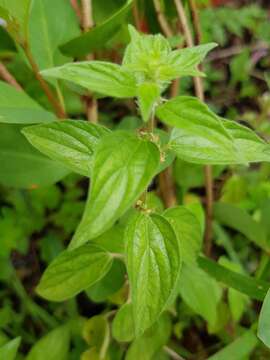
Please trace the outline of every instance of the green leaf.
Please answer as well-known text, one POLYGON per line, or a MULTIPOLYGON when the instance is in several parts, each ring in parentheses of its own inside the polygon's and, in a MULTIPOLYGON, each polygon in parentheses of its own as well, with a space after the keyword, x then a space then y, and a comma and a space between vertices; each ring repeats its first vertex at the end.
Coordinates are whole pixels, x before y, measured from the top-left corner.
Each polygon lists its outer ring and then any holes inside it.
POLYGON ((0 0, 0 10, 1 16, 7 23, 7 28, 12 37, 17 41, 21 42, 25 40, 27 36, 28 22, 32 4, 33 0, 0 0))
POLYGON ((32 147, 21 133, 22 127, 23 126, 17 125, 0 124, 0 161, 1 165, 0 176, 0 183, 7 186, 26 188, 51 185, 67 175, 69 171, 58 163, 53 161, 39 153, 39 152, 32 147))
POLYGON ((178 157, 186 161, 201 164, 245 164, 251 162, 266 161, 270 161, 270 146, 249 129, 234 122, 220 118, 211 111, 206 105, 196 98, 185 96, 181 96, 173 99, 158 107, 156 113, 159 118, 167 124, 175 127, 172 132, 169 145, 176 153, 178 157))
POLYGON ((26 360, 67 360, 69 352, 70 334, 69 326, 65 325, 56 328, 43 337, 35 343, 26 357, 26 360))
POLYGON ((208 360, 226 360, 230 359, 237 360, 242 360, 250 355, 257 345, 258 344, 258 340, 252 330, 249 330, 225 347, 212 356, 209 357, 208 360))
POLYGON ((224 203, 219 202, 214 204, 214 213, 215 219, 223 225, 227 226, 233 229, 238 231, 247 237, 247 239, 251 241, 266 251, 270 251, 270 244, 267 243, 267 239, 265 230, 260 223, 256 221, 244 210, 236 206, 230 204, 224 203))
POLYGON ((0 359, 7 360, 15 360, 19 345, 20 345, 21 339, 22 338, 18 337, 14 339, 1 346, 0 347, 0 359))
POLYGON ((85 176, 90 176, 92 165, 94 151, 101 137, 110 132, 105 127, 93 124, 86 121, 74 120, 65 120, 56 122, 29 127, 23 129, 23 133, 31 144, 43 153, 51 158, 60 162, 71 170, 85 176))
POLYGON ((143 83, 139 85, 138 86, 138 103, 140 110, 140 112, 144 121, 147 122, 152 114, 153 114, 154 108, 160 96, 160 89, 158 85, 154 83, 146 82, 143 83))
POLYGON ((220 302, 222 294, 222 289, 220 285, 212 278, 205 272, 195 265, 185 263, 183 267, 179 284, 179 291, 185 303, 197 314, 203 317, 208 323, 209 328, 213 328, 215 325, 218 318, 218 306, 220 302))
POLYGON ((159 349, 160 349, 168 342, 171 332, 171 322, 169 317, 167 314, 163 314, 156 323, 141 336, 134 340, 131 345, 128 349, 125 360, 151 359, 156 359, 155 355, 159 349))
POLYGON ((111 227, 116 220, 133 204, 145 189, 155 174, 159 163, 159 151, 156 145, 149 141, 139 138, 135 135, 124 131, 117 131, 102 138, 96 149, 93 166, 91 187, 84 214, 70 245, 72 249, 96 237, 111 227))
POLYGON ((169 222, 163 217, 157 214, 147 215, 143 213, 139 213, 130 222, 126 231, 127 253, 127 267, 131 290, 131 296, 133 308, 133 313, 136 336, 140 335, 156 321, 164 310, 168 307, 174 294, 179 277, 181 264, 181 257, 179 244, 175 233, 169 222))
POLYGON ((51 263, 45 271, 36 290, 39 295, 51 301, 63 301, 76 295, 83 290, 85 290, 98 281, 108 272, 112 264, 112 256, 97 245, 89 243, 74 250, 65 250, 51 263))
POLYGON ((238 273, 230 270, 222 266, 211 260, 204 257, 199 257, 198 262, 200 267, 211 276, 229 287, 233 288, 249 296, 250 298, 262 301, 266 295, 269 285, 267 282, 260 280, 244 275, 238 273))
POLYGON ((200 223, 194 214, 188 209, 184 206, 178 206, 166 210, 163 215, 171 224, 174 230, 178 237, 182 253, 182 258, 184 262, 188 262, 195 263, 198 255, 201 250, 202 244, 203 235, 200 223))
POLYGON ((115 339, 120 342, 129 342, 133 340, 135 336, 134 333, 134 326, 133 313, 132 304, 130 303, 126 303, 118 310, 116 315, 113 320, 112 325, 112 334, 115 339))
POLYGON ((64 44, 59 49, 66 55, 74 57, 80 57, 88 54, 98 49, 103 48, 108 41, 113 37, 122 26, 125 20, 127 15, 131 8, 133 0, 128 0, 121 8, 105 21, 91 29, 85 33, 75 38, 64 44))
POLYGON ((119 98, 127 98, 136 96, 136 84, 134 76, 130 73, 126 71, 119 65, 102 61, 87 61, 83 62, 71 63, 62 66, 42 71, 43 76, 61 79, 69 81, 81 86, 89 90, 108 96, 119 98))
POLYGON ((34 0, 29 21, 29 43, 32 54, 40 70, 41 69, 50 68, 57 65, 61 65, 68 60, 60 52, 58 48, 60 45, 79 35, 80 31, 79 23, 76 15, 69 1, 63 0, 34 0), (61 21, 58 19, 64 19, 61 21))
POLYGON ((125 281, 125 267, 122 261, 115 259, 112 264, 111 268, 108 272, 102 279, 86 290, 86 292, 90 299, 95 302, 104 302, 110 296, 117 292, 123 285, 125 281))
POLYGON ((105 316, 101 315, 96 315, 87 320, 84 325, 82 334, 84 339, 90 347, 95 347, 97 351, 100 351, 104 342, 109 331, 109 326, 108 321, 105 316))
POLYGON ((269 289, 264 299, 262 307, 260 312, 258 326, 258 330, 257 334, 260 340, 269 348, 270 348, 270 289, 269 289))
POLYGON ((36 102, 31 98, 23 91, 19 91, 12 86, 4 82, 0 81, 0 123, 26 124, 47 122, 55 120, 55 116, 51 113, 45 110, 36 102))

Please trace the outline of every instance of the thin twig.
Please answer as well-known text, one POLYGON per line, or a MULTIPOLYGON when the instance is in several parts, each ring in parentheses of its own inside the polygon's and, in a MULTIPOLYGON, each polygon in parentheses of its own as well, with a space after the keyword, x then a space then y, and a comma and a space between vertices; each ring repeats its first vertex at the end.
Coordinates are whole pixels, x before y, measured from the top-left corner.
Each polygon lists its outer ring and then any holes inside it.
POLYGON ((140 29, 141 25, 141 21, 139 12, 138 7, 137 1, 135 0, 133 3, 132 9, 132 13, 137 30, 138 29, 140 29))
POLYGON ((0 63, 0 78, 1 78, 8 83, 17 89, 17 90, 21 91, 23 90, 21 86, 13 76, 8 70, 5 65, 1 62, 0 63))
POLYGON ((169 208, 175 205, 176 205, 177 201, 176 196, 175 185, 172 178, 172 171, 171 167, 169 167, 159 174, 159 187, 160 195, 163 201, 166 208, 169 208))
POLYGON ((39 82, 50 103, 51 103, 55 111, 55 112, 59 118, 65 118, 66 116, 65 111, 62 106, 61 103, 56 100, 56 96, 55 96, 46 82, 42 77, 40 74, 40 70, 39 70, 38 66, 33 57, 30 49, 27 43, 23 47, 27 58, 32 68, 34 74, 36 78, 39 82))
MULTIPOLYGON (((205 252, 208 257, 211 253, 212 241, 212 227, 213 205, 213 183, 212 170, 211 166, 207 165, 204 169, 205 177, 206 199, 206 216, 205 239, 205 252)), ((181 0, 174 0, 179 18, 180 20, 188 47, 194 46, 194 44, 187 17, 181 0)), ((192 18, 194 26, 196 33, 196 38, 198 45, 201 41, 201 29, 196 5, 193 0, 189 0, 192 11, 192 18)), ((199 77, 194 77, 194 84, 196 96, 201 100, 204 101, 204 95, 202 79, 199 77)))
POLYGON ((171 37, 173 36, 173 32, 165 16, 161 5, 160 0, 153 0, 155 9, 157 16, 158 21, 161 28, 166 37, 171 37))
POLYGON ((163 349, 168 355, 170 355, 171 358, 175 360, 185 360, 185 359, 173 350, 170 348, 166 346, 164 346, 163 349))
POLYGON ((71 5, 73 8, 80 22, 81 22, 81 18, 82 16, 80 6, 78 5, 78 1, 76 0, 70 0, 71 5))

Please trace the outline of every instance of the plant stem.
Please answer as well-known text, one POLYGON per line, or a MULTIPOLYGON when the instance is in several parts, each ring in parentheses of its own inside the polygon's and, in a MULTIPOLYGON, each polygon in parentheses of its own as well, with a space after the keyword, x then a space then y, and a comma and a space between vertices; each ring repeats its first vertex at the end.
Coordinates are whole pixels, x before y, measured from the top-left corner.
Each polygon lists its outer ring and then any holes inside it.
MULTIPOLYGON (((212 228, 213 206, 213 182, 212 169, 210 165, 206 165, 204 169, 205 180, 206 196, 206 223, 204 240, 205 248, 205 252, 207 256, 211 256, 212 240, 212 228)), ((183 30, 188 47, 194 46, 194 44, 191 31, 189 26, 187 17, 181 0, 174 0, 181 25, 182 25, 183 30)), ((193 0, 189 0, 192 11, 192 17, 195 30, 196 34, 196 38, 198 45, 201 41, 201 31, 197 9, 195 2, 193 0)), ((204 101, 204 95, 202 79, 199 77, 194 77, 194 84, 196 96, 201 100, 204 101)))
POLYGON ((33 57, 30 49, 28 43, 27 43, 23 45, 23 46, 26 56, 32 68, 34 74, 36 78, 40 84, 49 101, 52 105, 55 111, 55 112, 59 118, 65 118, 66 116, 65 112, 60 102, 57 101, 55 96, 46 82, 42 77, 40 74, 40 70, 39 70, 38 66, 33 57))
POLYGON ((172 179, 172 169, 173 168, 169 167, 159 174, 159 185, 160 195, 163 201, 166 208, 169 208, 176 205, 177 202, 176 197, 175 191, 175 187, 174 183, 172 179))
POLYGON ((81 10, 78 4, 78 1, 76 0, 70 0, 71 5, 73 8, 77 16, 81 23, 81 10))
POLYGON ((165 16, 161 5, 160 0, 153 0, 155 9, 157 16, 158 21, 161 28, 166 37, 171 37, 173 36, 173 32, 165 16))
POLYGON ((173 350, 170 348, 166 346, 164 346, 163 349, 168 355, 170 355, 171 358, 175 360, 185 360, 185 359, 173 350))
POLYGON ((0 63, 0 78, 1 78, 8 83, 17 89, 17 90, 21 91, 23 90, 21 86, 13 76, 8 70, 5 65, 1 62, 0 63))

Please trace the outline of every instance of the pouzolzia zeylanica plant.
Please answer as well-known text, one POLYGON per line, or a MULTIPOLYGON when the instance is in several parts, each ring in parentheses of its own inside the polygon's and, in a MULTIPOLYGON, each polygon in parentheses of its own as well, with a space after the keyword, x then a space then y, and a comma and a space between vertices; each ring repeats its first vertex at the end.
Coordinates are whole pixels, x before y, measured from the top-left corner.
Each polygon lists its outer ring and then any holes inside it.
MULTIPOLYGON (((129 294, 126 303, 116 314, 113 328, 119 339, 126 341, 138 338, 154 325, 153 331, 160 332, 159 327, 164 326, 164 311, 172 306, 181 289, 181 275, 185 276, 185 282, 192 271, 201 271, 197 265, 197 257, 201 250, 203 225, 197 212, 184 206, 177 206, 162 212, 155 211, 147 202, 147 189, 159 173, 172 164, 175 156, 190 163, 212 165, 245 164, 270 160, 270 146, 249 129, 229 120, 219 117, 204 103, 194 96, 179 96, 167 101, 164 93, 173 80, 185 76, 204 76, 198 67, 207 53, 217 45, 213 43, 182 49, 172 50, 167 40, 162 35, 141 35, 131 25, 129 29, 131 40, 125 51, 121 65, 102 61, 87 61, 68 64, 43 71, 42 75, 48 79, 62 79, 80 86, 100 95, 115 98, 134 98, 145 126, 135 131, 120 130, 112 131, 100 125, 78 120, 55 121, 27 127, 22 131, 30 143, 47 156, 58 161, 71 170, 90 178, 89 194, 82 219, 69 245, 48 267, 42 277, 37 289, 39 295, 51 301, 64 301, 97 283, 109 272, 116 258, 123 260, 127 270, 129 294), (124 236, 125 252, 114 252, 99 244, 98 237, 120 224, 125 226, 124 236), (125 336, 119 329, 129 321, 131 332, 125 336), (156 128, 157 121, 170 129, 169 133, 156 128)), ((219 289, 213 289, 213 301, 222 297, 219 289)))

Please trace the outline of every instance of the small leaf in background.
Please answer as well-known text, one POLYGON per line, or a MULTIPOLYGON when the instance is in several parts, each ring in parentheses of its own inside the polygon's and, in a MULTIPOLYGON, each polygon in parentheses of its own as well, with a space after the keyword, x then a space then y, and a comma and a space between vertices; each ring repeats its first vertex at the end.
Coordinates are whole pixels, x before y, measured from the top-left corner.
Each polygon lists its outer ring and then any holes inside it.
POLYGON ((228 179, 222 189, 222 195, 220 199, 221 203, 222 202, 233 204, 238 204, 246 198, 248 189, 248 185, 246 179, 238 175, 234 175, 228 179))
POLYGON ((244 210, 234 205, 219 202, 214 204, 214 213, 215 219, 221 223, 222 225, 227 226, 245 235, 247 239, 263 249, 268 250, 270 249, 270 244, 267 243, 267 239, 265 230, 260 223, 256 221, 244 210))
POLYGON ((125 281, 125 267, 122 261, 115 259, 110 269, 106 275, 99 281, 88 289, 86 291, 87 294, 92 301, 97 302, 104 302, 110 296, 117 292, 123 285, 125 281))
POLYGON ((145 123, 146 122, 150 119, 150 118, 153 113, 155 105, 156 105, 158 100, 160 96, 160 90, 158 85, 154 83, 148 82, 143 82, 142 84, 138 85, 138 96, 137 94, 138 99, 138 103, 140 110, 141 115, 145 123))
POLYGON ((134 340, 128 349, 125 360, 151 359, 152 359, 156 352, 162 348, 167 342, 170 336, 171 332, 171 322, 169 317, 167 314, 163 314, 155 324, 142 335, 134 340))
POLYGON ((164 310, 169 306, 177 284, 180 275, 181 259, 180 249, 177 237, 169 222, 164 217, 155 214, 149 215, 139 213, 130 223, 126 231, 127 251, 127 265, 128 273, 131 289, 131 294, 135 331, 136 336, 140 335, 156 321, 164 310))
POLYGON ((235 289, 249 296, 250 298, 258 300, 263 300, 268 290, 269 284, 265 281, 244 275, 238 273, 230 270, 216 263, 216 262, 201 256, 198 260, 199 266, 212 277, 226 285, 235 289))
POLYGON ((98 49, 104 48, 106 44, 117 32, 122 27, 126 17, 132 6, 133 0, 128 0, 121 8, 106 20, 100 24, 96 25, 93 29, 91 29, 85 33, 69 41, 61 46, 60 50, 66 55, 74 57, 80 57, 88 54, 98 49))
POLYGON ((258 326, 258 330, 257 334, 260 340, 269 348, 270 348, 270 291, 269 289, 264 299, 262 307, 260 312, 258 326))
POLYGON ((68 358, 70 342, 70 331, 68 326, 64 325, 56 328, 48 333, 34 344, 30 351, 26 357, 26 360, 65 360, 68 358))
POLYGON ((133 313, 132 304, 130 303, 126 303, 118 310, 116 315, 113 320, 112 325, 112 334, 115 339, 120 342, 129 342, 133 340, 135 336, 134 331, 134 324, 133 313))
POLYGON ((94 160, 91 187, 84 214, 81 222, 74 236, 70 245, 71 248, 79 246, 109 229, 113 224, 138 198, 145 189, 155 174, 160 160, 159 150, 155 144, 149 141, 138 138, 136 135, 128 132, 118 131, 106 136, 102 138, 96 150, 94 160))
POLYGON ((119 98, 128 98, 136 96, 136 85, 134 76, 130 73, 124 70, 123 68, 116 64, 102 61, 88 61, 82 62, 72 63, 42 71, 42 76, 66 80, 81 86, 89 90, 108 96, 119 98))
POLYGON ((76 295, 81 291, 86 289, 101 279, 109 270, 112 264, 112 256, 97 245, 90 243, 71 251, 67 250, 63 251, 48 267, 45 271, 36 290, 40 296, 52 301, 63 301, 76 295))
POLYGON ((222 289, 215 279, 211 278, 208 274, 195 265, 186 263, 183 266, 178 288, 181 296, 186 304, 197 314, 203 317, 208 323, 208 328, 214 328, 218 317, 218 306, 221 300, 222 294, 222 289))
POLYGON ((206 105, 196 98, 187 96, 180 96, 161 105, 157 109, 157 115, 162 121, 171 126, 175 126, 171 135, 170 146, 176 153, 178 157, 186 161, 199 164, 246 164, 250 162, 266 161, 270 161, 270 145, 257 136, 252 130, 235 122, 220 118, 211 111, 206 105))
POLYGON ((178 206, 166 210, 163 215, 171 224, 175 232, 178 237, 179 242, 182 253, 182 258, 184 262, 188 262, 195 263, 198 255, 202 247, 202 243, 203 235, 200 223, 194 214, 190 210, 183 206, 178 206))
POLYGON ((19 91, 10 85, 0 81, 0 123, 19 124, 29 124, 47 122, 55 120, 55 116, 51 113, 42 108, 42 107, 23 91, 19 91))
POLYGON ((230 359, 237 360, 242 360, 249 356, 258 344, 258 340, 252 330, 249 330, 225 347, 212 356, 209 357, 208 360, 226 360, 230 359))
POLYGON ((68 174, 69 172, 66 168, 44 156, 32 147, 21 133, 23 127, 19 125, 0 124, 0 161, 1 165, 0 174, 0 183, 6 186, 21 188, 31 188, 41 186, 48 186, 58 181, 68 174))
POLYGON ((108 336, 108 334, 110 331, 108 321, 105 316, 101 315, 96 315, 86 321, 84 325, 82 334, 84 339, 87 343, 89 346, 94 347, 96 348, 97 352, 99 352, 107 340, 108 336))
POLYGON ((0 344, 0 359, 7 360, 15 360, 16 358, 17 352, 22 338, 18 337, 8 342, 1 346, 0 344))
POLYGON ((102 126, 93 124, 86 121, 75 120, 64 120, 64 121, 28 127, 23 129, 23 133, 31 144, 40 151, 54 160, 61 162, 64 165, 71 170, 85 176, 90 176, 92 165, 94 151, 101 137, 109 133, 108 129, 102 126))

